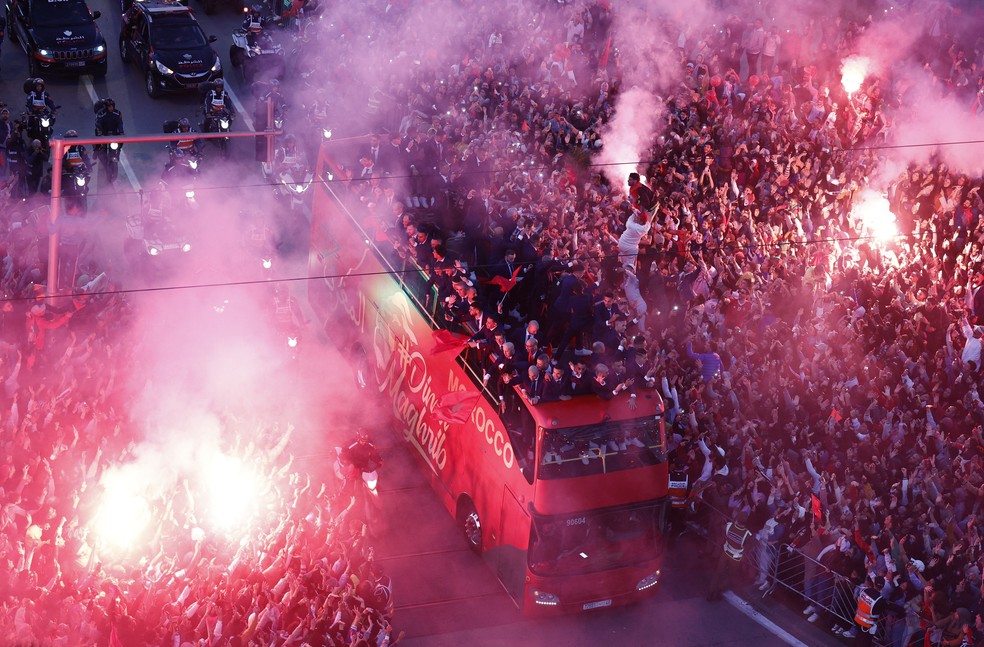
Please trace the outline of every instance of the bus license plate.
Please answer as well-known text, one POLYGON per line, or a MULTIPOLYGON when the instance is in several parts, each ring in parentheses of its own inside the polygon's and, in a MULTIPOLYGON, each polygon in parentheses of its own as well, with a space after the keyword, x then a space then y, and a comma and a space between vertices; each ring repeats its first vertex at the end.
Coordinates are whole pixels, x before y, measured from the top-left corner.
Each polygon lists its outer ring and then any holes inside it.
POLYGON ((595 609, 596 608, 608 607, 612 605, 612 600, 610 599, 595 602, 587 603, 583 605, 583 610, 595 609))

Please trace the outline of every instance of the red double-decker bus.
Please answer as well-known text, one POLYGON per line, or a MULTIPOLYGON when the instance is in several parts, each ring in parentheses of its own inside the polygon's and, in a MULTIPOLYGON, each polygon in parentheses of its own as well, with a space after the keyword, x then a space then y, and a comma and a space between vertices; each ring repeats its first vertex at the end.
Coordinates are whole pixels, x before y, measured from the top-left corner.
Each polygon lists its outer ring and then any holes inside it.
POLYGON ((604 401, 592 395, 532 406, 524 398, 517 416, 500 417, 497 399, 485 388, 482 373, 459 344, 448 344, 435 322, 436 302, 428 276, 411 260, 401 258, 358 199, 354 199, 335 159, 344 159, 344 145, 322 147, 313 199, 308 298, 330 337, 350 356, 359 385, 391 405, 396 428, 420 457, 436 492, 458 523, 468 544, 487 561, 508 593, 526 614, 549 610, 580 611, 628 603, 653 592, 659 582, 668 477, 661 400, 655 390, 637 397, 634 408, 626 396, 604 401))

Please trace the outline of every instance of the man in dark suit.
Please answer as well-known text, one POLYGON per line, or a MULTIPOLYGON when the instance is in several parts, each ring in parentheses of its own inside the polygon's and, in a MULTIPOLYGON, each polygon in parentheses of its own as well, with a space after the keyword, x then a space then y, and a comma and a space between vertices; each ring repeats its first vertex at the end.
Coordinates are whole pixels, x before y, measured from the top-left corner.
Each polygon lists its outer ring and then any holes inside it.
POLYGON ((558 365, 552 365, 544 377, 546 382, 542 402, 552 402, 571 398, 566 392, 567 384, 566 374, 564 368, 558 365))
POLYGON ((546 387, 546 381, 544 377, 540 375, 539 369, 535 366, 530 366, 527 370, 527 378, 523 385, 522 390, 525 396, 532 406, 540 403, 544 395, 546 387))
POLYGON ((591 382, 591 390, 600 398, 606 401, 612 399, 632 386, 632 380, 628 380, 618 383, 610 377, 610 370, 605 364, 599 364, 595 367, 594 374, 594 378, 591 382))
POLYGON ((636 348, 632 358, 626 361, 626 379, 632 381, 630 392, 630 397, 635 397, 640 390, 651 389, 655 388, 656 382, 655 375, 656 369, 651 361, 649 361, 647 351, 643 348, 636 348))
POLYGON ((535 365, 540 355, 544 354, 544 350, 540 348, 537 338, 532 338, 524 341, 524 348, 519 358, 521 362, 527 366, 535 365))
POLYGON ((610 331, 613 330, 615 322, 624 316, 616 303, 612 292, 606 292, 600 301, 594 304, 594 322, 593 337, 597 340, 602 340, 609 344, 610 331))
POLYGON ((409 163, 407 154, 402 144, 402 137, 398 130, 390 134, 389 144, 380 146, 377 164, 377 171, 380 175, 387 174, 398 176, 406 176, 408 172, 409 163))
POLYGON ((586 362, 581 358, 576 358, 569 364, 570 372, 566 379, 566 385, 564 390, 564 394, 571 397, 589 394, 592 392, 591 385, 591 380, 587 372, 586 362))

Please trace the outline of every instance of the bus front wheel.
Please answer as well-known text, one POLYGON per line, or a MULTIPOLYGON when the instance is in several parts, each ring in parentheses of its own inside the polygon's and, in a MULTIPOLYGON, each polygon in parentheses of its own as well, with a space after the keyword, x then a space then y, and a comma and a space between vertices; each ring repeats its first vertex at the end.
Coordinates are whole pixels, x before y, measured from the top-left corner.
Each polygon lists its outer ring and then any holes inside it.
POLYGON ((460 507, 459 518, 459 524, 463 535, 467 544, 472 551, 480 555, 482 552, 482 523, 479 515, 473 504, 470 500, 465 500, 460 507))

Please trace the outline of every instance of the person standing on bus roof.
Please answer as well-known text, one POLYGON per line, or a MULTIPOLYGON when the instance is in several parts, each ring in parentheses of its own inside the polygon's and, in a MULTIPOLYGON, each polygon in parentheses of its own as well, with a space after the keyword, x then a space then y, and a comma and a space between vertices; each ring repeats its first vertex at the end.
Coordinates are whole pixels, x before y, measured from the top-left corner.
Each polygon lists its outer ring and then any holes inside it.
POLYGON ((564 392, 567 397, 571 397, 590 394, 592 391, 591 384, 591 380, 587 373, 587 368, 586 361, 582 358, 576 358, 569 363, 570 373, 567 377, 564 392))
POLYGON ((544 396, 546 385, 546 379, 540 374, 540 370, 535 365, 528 367, 527 378, 522 388, 523 393, 532 406, 540 403, 544 396))
POLYGON ((614 380, 609 379, 610 369, 604 364, 599 364, 595 367, 594 374, 594 379, 591 383, 591 387, 594 393, 600 398, 605 401, 610 400, 628 389, 632 383, 632 379, 615 385, 614 380))

